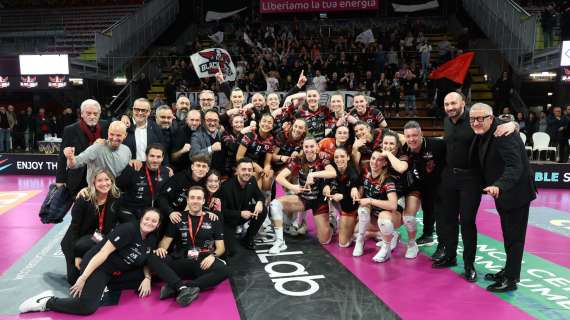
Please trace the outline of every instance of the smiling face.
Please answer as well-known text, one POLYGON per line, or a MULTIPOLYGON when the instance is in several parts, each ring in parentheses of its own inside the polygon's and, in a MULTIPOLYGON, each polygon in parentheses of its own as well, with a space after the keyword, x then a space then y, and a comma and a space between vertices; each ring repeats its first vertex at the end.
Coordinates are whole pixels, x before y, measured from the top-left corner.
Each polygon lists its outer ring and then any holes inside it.
POLYGON ((318 91, 316 90, 308 90, 307 92, 307 96, 306 100, 310 110, 315 110, 317 109, 319 105, 320 95, 318 91))
POLYGON ((174 117, 172 110, 168 108, 164 108, 157 111, 156 116, 156 121, 159 126, 164 129, 169 129, 172 124, 174 117))
POLYGON ((107 172, 101 172, 95 176, 93 180, 93 184, 97 193, 102 194, 106 194, 111 190, 113 182, 111 178, 108 174, 107 172))
POLYGON ((146 162, 149 169, 149 170, 154 171, 158 170, 164 158, 162 150, 158 149, 151 148, 147 154, 146 157, 146 162))
POLYGON ((452 119, 456 119, 461 116, 464 110, 465 104, 462 97, 459 93, 453 92, 447 95, 444 99, 444 106, 446 114, 452 119))
POLYGON ((242 107, 243 105, 244 100, 244 96, 243 91, 239 90, 235 90, 231 92, 230 100, 233 107, 235 108, 242 107))
POLYGON ((86 124, 91 127, 92 127, 96 126, 99 120, 101 114, 100 110, 97 106, 93 105, 86 105, 81 112, 81 117, 86 124))
POLYGON ((319 148, 317 143, 315 139, 309 138, 311 139, 306 139, 303 143, 303 152, 308 160, 311 161, 315 160, 317 155, 319 151, 319 148))
POLYGON ((151 108, 149 103, 144 101, 135 101, 135 102, 132 109, 133 113, 133 117, 137 125, 144 125, 149 117, 151 108))
POLYGON ((279 108, 280 100, 278 95, 274 93, 272 93, 267 96, 267 104, 270 110, 273 111, 279 108))
POLYGON ((201 115, 199 111, 197 110, 191 110, 188 114, 186 118, 186 122, 189 128, 193 131, 197 130, 201 124, 201 115))
POLYGON ((404 138, 405 136, 406 143, 410 149, 415 151, 420 149, 418 148, 420 148, 423 141, 423 136, 421 130, 414 128, 404 129, 404 138))
POLYGON ((297 119, 293 124, 291 130, 291 135, 294 140, 298 140, 300 139, 306 134, 307 128, 305 121, 301 119, 297 119))
POLYGON ((115 121, 109 126, 108 133, 108 140, 111 148, 113 149, 117 149, 122 143, 126 137, 126 127, 123 122, 119 121, 115 121))
POLYGON ((261 133, 270 133, 273 128, 274 122, 273 118, 269 115, 265 115, 261 118, 259 128, 261 133))
POLYGON ((149 210, 141 217, 139 225, 140 229, 143 234, 148 234, 154 231, 158 228, 160 221, 160 214, 158 211, 154 210, 149 210))
POLYGON ((253 164, 250 162, 242 162, 237 166, 236 171, 236 175, 238 180, 240 184, 244 184, 248 182, 251 178, 253 174, 253 164))
POLYGON ((330 108, 332 112, 338 113, 344 111, 344 103, 343 99, 341 95, 333 95, 332 97, 331 95, 330 108))
POLYGON ((205 195, 203 191, 204 190, 196 189, 192 189, 188 191, 187 204, 187 208, 191 213, 195 214, 200 213, 205 202, 205 195))
POLYGON ((336 142, 341 145, 347 142, 349 138, 349 131, 348 127, 344 126, 341 126, 336 129, 335 136, 336 142))
POLYGON ((347 167, 349 158, 346 150, 340 148, 335 150, 334 157, 334 161, 337 167, 338 168, 342 170, 343 169, 347 167))
POLYGON ((210 194, 214 194, 215 193, 219 190, 220 186, 220 178, 217 174, 213 173, 209 174, 206 181, 206 188, 210 194))
POLYGON ((387 160, 385 156, 384 157, 380 151, 374 151, 371 156, 369 164, 372 171, 377 172, 384 168, 387 164, 387 160))
POLYGON ((486 110, 482 109, 472 108, 470 111, 469 118, 470 124, 475 134, 480 135, 485 134, 490 128, 493 122, 493 118, 492 111, 490 113, 486 110))
POLYGON ((208 112, 204 117, 205 124, 206 128, 210 133, 214 133, 219 127, 219 116, 217 112, 208 112))
POLYGON ((204 178, 209 170, 209 166, 208 163, 197 161, 196 161, 191 164, 192 175, 198 180, 204 178))
POLYGON ((395 155, 397 152, 398 145, 397 142, 397 138, 394 136, 390 136, 385 136, 382 141, 382 150, 390 152, 395 155))
POLYGON ((357 112, 359 115, 363 115, 366 113, 368 105, 367 106, 367 102, 365 96, 361 95, 359 95, 354 97, 354 101, 353 103, 355 107, 357 112))
POLYGON ((244 127, 244 120, 242 116, 240 115, 238 115, 233 117, 231 123, 232 127, 235 132, 240 132, 244 127))
POLYGON ((358 123, 354 128, 356 138, 361 139, 366 139, 370 136, 371 132, 371 130, 369 126, 367 124, 363 123, 358 123))
POLYGON ((252 103, 255 108, 259 109, 263 108, 265 104, 265 100, 264 96, 258 93, 257 93, 253 95, 252 99, 252 103))

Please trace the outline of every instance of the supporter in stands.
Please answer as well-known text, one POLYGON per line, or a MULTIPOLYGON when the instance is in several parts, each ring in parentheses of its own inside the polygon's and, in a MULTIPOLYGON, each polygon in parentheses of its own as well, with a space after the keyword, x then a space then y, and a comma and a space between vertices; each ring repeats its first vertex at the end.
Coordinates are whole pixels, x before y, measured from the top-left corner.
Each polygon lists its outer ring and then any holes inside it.
POLYGON ((214 92, 210 90, 202 90, 199 95, 199 102, 200 110, 204 113, 209 110, 212 109, 218 109, 216 106, 216 100, 214 92))
POLYGON ((166 167, 162 165, 164 157, 164 147, 160 144, 149 144, 146 151, 146 160, 142 162, 142 167, 139 171, 128 165, 117 179, 117 184, 122 192, 120 201, 121 211, 124 215, 131 217, 132 220, 139 220, 145 208, 158 207, 157 199, 162 188, 169 178, 169 171, 166 167))
POLYGON ((72 286, 80 275, 80 266, 83 255, 92 247, 98 243, 119 223, 126 222, 128 217, 122 216, 118 203, 120 192, 115 183, 115 179, 111 173, 105 169, 97 169, 94 173, 93 178, 89 183, 87 188, 83 195, 78 196, 71 211, 71 222, 67 231, 61 242, 61 248, 66 260, 67 276, 67 280, 72 286))
POLYGON ((6 107, 2 106, 0 106, 0 152, 10 152, 11 129, 8 115, 6 111, 6 107))
POLYGON ((142 167, 142 162, 146 160, 146 151, 148 145, 156 143, 163 144, 163 140, 162 133, 156 122, 148 120, 151 112, 151 103, 145 98, 139 98, 134 101, 132 109, 133 116, 130 118, 131 124, 127 129, 127 136, 124 141, 124 144, 130 149, 136 170, 142 167))
POLYGON ((237 166, 235 171, 235 175, 223 183, 219 192, 221 202, 224 227, 224 241, 228 256, 233 256, 239 253, 239 248, 235 233, 235 228, 249 222, 249 227, 244 237, 241 241, 244 247, 251 250, 255 249, 254 239, 262 225, 267 215, 267 211, 264 205, 264 196, 259 188, 254 175, 254 163, 252 159, 244 157, 237 161, 237 166))
POLYGON ((198 287, 188 287, 170 268, 166 266, 152 253, 157 241, 155 233, 160 223, 160 214, 154 209, 148 209, 143 215, 139 223, 125 223, 115 228, 109 235, 107 241, 101 241, 85 255, 81 263, 81 273, 74 285, 70 288, 72 298, 58 298, 54 296, 54 292, 50 290, 28 299, 19 306, 20 313, 43 311, 52 311, 70 314, 87 315, 95 313, 100 305, 100 300, 106 286, 110 285, 117 281, 117 275, 141 280, 138 290, 140 297, 148 296, 151 291, 151 275, 150 268, 160 276, 170 286, 175 289, 176 300, 179 305, 186 306, 196 299, 199 291, 198 287))
POLYGON ((330 243, 334 232, 329 225, 328 204, 322 199, 322 179, 329 179, 334 178, 336 174, 333 166, 330 165, 330 160, 326 158, 326 154, 320 154, 317 141, 314 137, 307 137, 303 143, 303 156, 295 158, 277 176, 276 181, 282 186, 292 193, 273 200, 270 205, 272 218, 276 237, 276 241, 268 251, 273 254, 278 253, 287 249, 283 235, 283 230, 284 214, 290 215, 294 213, 301 212, 311 209, 313 213, 315 223, 317 230, 317 238, 321 244, 326 244, 330 243), (298 184, 291 183, 288 178, 298 176, 298 184))
POLYGON ((416 93, 418 89, 418 84, 415 76, 411 70, 407 70, 405 75, 401 81, 402 85, 405 103, 406 113, 410 116, 416 116, 416 93))
POLYGON ((495 103, 494 106, 494 114, 498 116, 504 107, 509 104, 510 95, 513 94, 513 88, 512 81, 509 76, 509 73, 505 71, 502 73, 501 77, 495 84, 492 89, 493 89, 495 103))
MULTIPOLYGON (((168 222, 166 233, 160 242, 156 253, 175 273, 179 278, 192 280, 183 282, 186 286, 203 290, 214 287, 228 277, 229 272, 225 262, 219 258, 225 253, 223 226, 221 220, 214 220, 202 209, 206 202, 206 196, 204 190, 198 186, 193 186, 188 191, 186 208, 179 223, 168 222)), ((172 287, 170 283, 177 283, 179 279, 163 279, 167 282, 160 290, 160 300, 176 296, 176 287, 172 287)))
POLYGON ((554 106, 551 111, 551 114, 546 118, 547 124, 546 132, 550 137, 550 145, 558 148, 559 158, 559 163, 566 163, 568 160, 568 151, 569 147, 568 140, 570 138, 569 131, 570 119, 562 114, 562 108, 559 106, 554 106))
POLYGON ((73 169, 86 166, 87 170, 86 177, 89 182, 92 178, 93 172, 98 168, 108 168, 114 176, 117 176, 128 166, 131 159, 131 152, 128 147, 122 144, 126 136, 126 126, 120 121, 114 121, 109 125, 108 134, 108 139, 102 143, 94 143, 75 157, 75 147, 64 147, 63 153, 67 160, 67 167, 73 169))
POLYGON ((360 198, 359 189, 361 186, 361 181, 357 170, 350 161, 349 154, 346 149, 339 147, 334 152, 334 163, 332 164, 336 172, 336 178, 327 180, 322 192, 326 199, 331 201, 336 210, 340 211, 339 234, 338 242, 340 247, 346 248, 351 244, 356 221, 358 205, 356 200, 360 198))
POLYGON ((80 108, 81 112, 81 117, 79 121, 65 127, 63 131, 62 143, 61 143, 56 176, 56 183, 59 188, 65 184, 72 196, 75 196, 81 189, 87 185, 86 174, 88 169, 84 166, 80 166, 79 168, 73 169, 67 167, 67 160, 63 150, 69 147, 73 147, 76 154, 81 154, 98 139, 108 136, 107 130, 109 125, 106 121, 100 120, 101 110, 100 104, 96 100, 88 99, 83 101, 80 108))

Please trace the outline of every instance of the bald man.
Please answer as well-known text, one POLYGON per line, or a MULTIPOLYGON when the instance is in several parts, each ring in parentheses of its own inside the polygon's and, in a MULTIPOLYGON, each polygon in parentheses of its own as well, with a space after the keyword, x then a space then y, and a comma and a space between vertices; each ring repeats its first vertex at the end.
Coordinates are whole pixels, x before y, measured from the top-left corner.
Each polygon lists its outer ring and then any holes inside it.
POLYGON ((111 171, 116 178, 126 167, 131 159, 131 152, 129 148, 122 143, 126 137, 127 133, 126 125, 120 121, 114 121, 109 125, 108 134, 108 139, 101 143, 95 143, 75 157, 75 147, 66 147, 63 152, 67 160, 67 167, 73 169, 87 165, 87 174, 86 181, 92 181, 92 174, 98 168, 105 168, 111 171))

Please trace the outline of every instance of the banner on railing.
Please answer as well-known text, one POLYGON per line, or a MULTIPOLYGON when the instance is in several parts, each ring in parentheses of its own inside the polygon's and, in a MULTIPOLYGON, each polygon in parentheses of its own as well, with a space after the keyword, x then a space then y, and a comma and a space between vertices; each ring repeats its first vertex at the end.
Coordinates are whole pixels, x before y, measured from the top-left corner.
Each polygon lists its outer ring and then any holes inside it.
POLYGON ((283 13, 306 12, 322 12, 345 11, 354 11, 377 10, 379 6, 379 0, 260 0, 260 13, 264 14, 267 13, 283 13))
MULTIPOLYGON (((338 94, 342 95, 346 107, 351 107, 353 103, 353 98, 357 95, 363 93, 369 97, 370 92, 350 91, 326 91, 321 93, 320 98, 320 103, 324 105, 328 103, 331 95, 338 94)), ((196 91, 190 92, 176 92, 176 99, 182 95, 186 96, 194 106, 199 104, 199 99, 198 97, 200 92, 196 91)), ((219 92, 217 95, 217 105, 222 106, 228 105, 229 101, 223 93, 219 92)), ((244 92, 246 104, 247 103, 251 102, 251 98, 255 92, 244 92)), ((275 93, 280 97, 280 101, 284 101, 287 92, 280 91, 275 93)))

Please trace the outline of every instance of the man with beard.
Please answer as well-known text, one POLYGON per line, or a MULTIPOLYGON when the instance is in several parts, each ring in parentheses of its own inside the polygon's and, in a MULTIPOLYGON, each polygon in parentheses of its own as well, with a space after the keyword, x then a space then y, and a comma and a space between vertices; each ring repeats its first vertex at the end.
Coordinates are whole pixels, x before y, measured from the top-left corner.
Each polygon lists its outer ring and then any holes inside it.
POLYGON ((121 191, 120 203, 122 212, 129 215, 134 220, 139 220, 145 208, 157 207, 156 200, 163 184, 168 180, 169 171, 162 164, 164 157, 164 147, 160 144, 151 144, 147 147, 146 154, 146 160, 143 164, 143 168, 137 171, 133 167, 129 166, 125 169, 117 179, 117 185, 121 191))
POLYGON ((74 147, 77 154, 81 153, 91 145, 98 139, 107 136, 108 123, 105 121, 100 121, 101 109, 100 105, 96 100, 90 99, 83 101, 80 108, 81 114, 80 120, 64 128, 63 135, 58 162, 58 167, 56 175, 56 184, 59 188, 65 184, 73 197, 84 187, 87 186, 86 179, 86 168, 82 167, 75 169, 71 169, 67 168, 67 161, 63 151, 66 147, 74 147))
POLYGON ((190 163, 189 155, 187 155, 191 148, 191 140, 193 133, 199 129, 202 121, 200 111, 196 110, 190 110, 187 115, 185 120, 185 124, 179 126, 172 142, 172 151, 171 158, 174 171, 177 172, 184 170, 189 167, 190 163))
POLYGON ((109 125, 108 132, 108 139, 102 143, 95 143, 86 149, 77 156, 75 156, 75 147, 67 147, 62 150, 67 160, 67 168, 73 169, 87 166, 86 181, 92 181, 92 174, 98 168, 105 168, 111 171, 114 176, 118 176, 128 166, 131 159, 131 152, 129 148, 122 144, 127 134, 125 124, 120 121, 114 121, 109 125))
POLYGON ((228 255, 233 256, 239 253, 239 248, 235 234, 235 228, 249 221, 250 224, 246 234, 242 241, 244 247, 251 250, 255 249, 254 239, 267 215, 267 212, 264 206, 264 195, 260 190, 254 176, 253 162, 250 158, 244 157, 237 161, 237 164, 235 176, 223 183, 219 192, 222 205, 222 210, 224 225, 224 240, 228 255))
POLYGON ((219 116, 215 110, 207 110, 204 116, 204 125, 192 135, 191 142, 192 147, 190 151, 190 157, 202 153, 208 154, 212 158, 211 168, 221 171, 224 169, 225 154, 222 143, 222 134, 220 129, 219 116))
POLYGON ((185 125, 185 120, 191 107, 191 104, 189 99, 184 95, 180 95, 177 100, 175 106, 176 113, 175 114, 177 122, 181 127, 185 125))
POLYGON ((162 134, 163 144, 165 151, 164 155, 165 163, 169 163, 171 153, 172 143, 175 134, 178 127, 177 123, 174 121, 174 116, 171 108, 165 105, 163 105, 156 109, 156 118, 155 120, 162 134))

